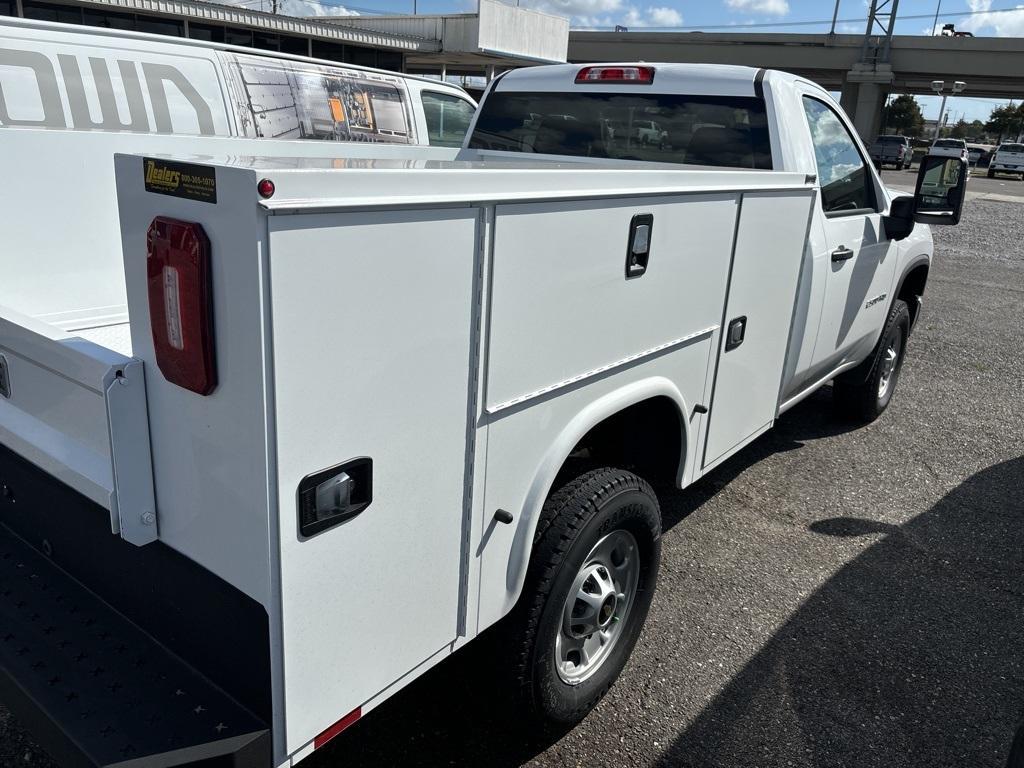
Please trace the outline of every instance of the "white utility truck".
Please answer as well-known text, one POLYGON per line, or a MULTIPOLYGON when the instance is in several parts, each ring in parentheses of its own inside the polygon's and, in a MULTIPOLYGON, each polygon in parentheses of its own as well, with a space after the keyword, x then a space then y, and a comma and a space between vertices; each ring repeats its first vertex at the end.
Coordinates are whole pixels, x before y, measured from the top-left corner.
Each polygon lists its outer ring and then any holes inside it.
MULTIPOLYGON (((876 417, 890 402, 931 259, 931 237, 914 222, 957 223, 967 172, 959 158, 925 158, 915 196, 892 197, 882 186, 848 120, 822 89, 800 78, 752 69, 647 65, 559 67, 513 72, 490 86, 468 149, 456 160, 349 154, 340 143, 334 159, 261 155, 271 144, 252 142, 250 153, 119 154, 115 161, 123 265, 81 281, 72 309, 82 314, 92 295, 123 279, 125 316, 70 333, 32 311, 0 311, 0 697, 60 760, 75 766, 287 766, 303 759, 422 673, 498 622, 511 651, 489 675, 538 718, 565 724, 582 718, 616 679, 640 634, 658 576, 661 522, 652 482, 688 486, 771 427, 778 415, 828 380, 860 418, 876 417), (629 129, 603 145, 601 132, 643 118, 667 131, 665 143, 633 145, 629 129)), ((72 230, 67 247, 87 264, 98 257, 72 230)))

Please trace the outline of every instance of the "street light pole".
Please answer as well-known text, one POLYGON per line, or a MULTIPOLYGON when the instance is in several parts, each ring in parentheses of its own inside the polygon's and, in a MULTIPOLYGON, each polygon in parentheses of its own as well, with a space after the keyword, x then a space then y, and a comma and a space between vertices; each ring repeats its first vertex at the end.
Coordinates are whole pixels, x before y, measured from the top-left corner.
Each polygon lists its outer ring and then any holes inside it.
MULTIPOLYGON (((942 95, 939 114, 937 119, 933 138, 938 139, 942 125, 943 117, 945 113, 945 108, 948 95, 944 90, 945 82, 936 80, 931 82, 932 89, 938 94, 942 95)), ((965 82, 961 81, 955 81, 952 86, 951 91, 952 94, 960 93, 966 86, 965 82)))
POLYGON ((938 0, 937 5, 932 31, 932 36, 934 36, 941 7, 941 0, 938 0))

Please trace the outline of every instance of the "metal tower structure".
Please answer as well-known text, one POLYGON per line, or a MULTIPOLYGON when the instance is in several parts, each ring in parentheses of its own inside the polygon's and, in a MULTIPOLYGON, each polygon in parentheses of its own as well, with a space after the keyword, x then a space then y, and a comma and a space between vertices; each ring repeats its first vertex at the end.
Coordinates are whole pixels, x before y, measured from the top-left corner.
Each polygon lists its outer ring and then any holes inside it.
POLYGON ((870 0, 870 4, 867 25, 861 51, 861 62, 872 64, 889 64, 891 41, 897 16, 899 0, 870 0))

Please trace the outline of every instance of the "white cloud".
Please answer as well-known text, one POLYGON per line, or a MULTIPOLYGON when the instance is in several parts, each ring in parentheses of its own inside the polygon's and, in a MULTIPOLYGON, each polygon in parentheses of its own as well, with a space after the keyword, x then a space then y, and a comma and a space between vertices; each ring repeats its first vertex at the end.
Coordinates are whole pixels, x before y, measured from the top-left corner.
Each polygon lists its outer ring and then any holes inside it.
POLYGON ((788 0, 725 0, 725 5, 732 10, 736 10, 751 13, 757 13, 769 15, 783 16, 789 13, 789 7, 788 0))
MULTIPOLYGON (((277 12, 281 15, 297 17, 326 16, 357 16, 361 14, 344 6, 330 3, 325 0, 278 0, 277 12)), ((243 7, 250 10, 259 10, 271 12, 273 7, 273 0, 220 0, 211 0, 220 4, 243 7)))
POLYGON ((677 27, 683 25, 683 17, 681 13, 673 8, 665 7, 652 7, 647 10, 651 26, 668 27, 677 27))
POLYGON ((626 3, 622 0, 534 0, 522 4, 533 9, 569 17, 574 27, 591 28, 607 28, 617 25, 629 27, 677 27, 683 24, 683 16, 679 11, 667 6, 640 6, 626 3))
POLYGON ((992 0, 967 0, 967 7, 976 14, 957 24, 959 30, 970 31, 976 34, 985 34, 1000 37, 1024 37, 1024 5, 1017 5, 1014 10, 1002 12, 990 12, 993 4, 992 0))

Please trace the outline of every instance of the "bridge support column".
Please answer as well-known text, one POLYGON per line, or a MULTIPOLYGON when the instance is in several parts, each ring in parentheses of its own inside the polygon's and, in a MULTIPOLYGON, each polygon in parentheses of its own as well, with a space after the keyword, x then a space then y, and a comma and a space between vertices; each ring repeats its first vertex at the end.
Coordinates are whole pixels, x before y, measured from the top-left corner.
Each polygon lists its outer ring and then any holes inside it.
POLYGON ((882 109, 894 78, 891 66, 887 65, 856 64, 847 74, 841 93, 840 104, 853 121, 858 132, 863 140, 870 143, 880 130, 882 109))

